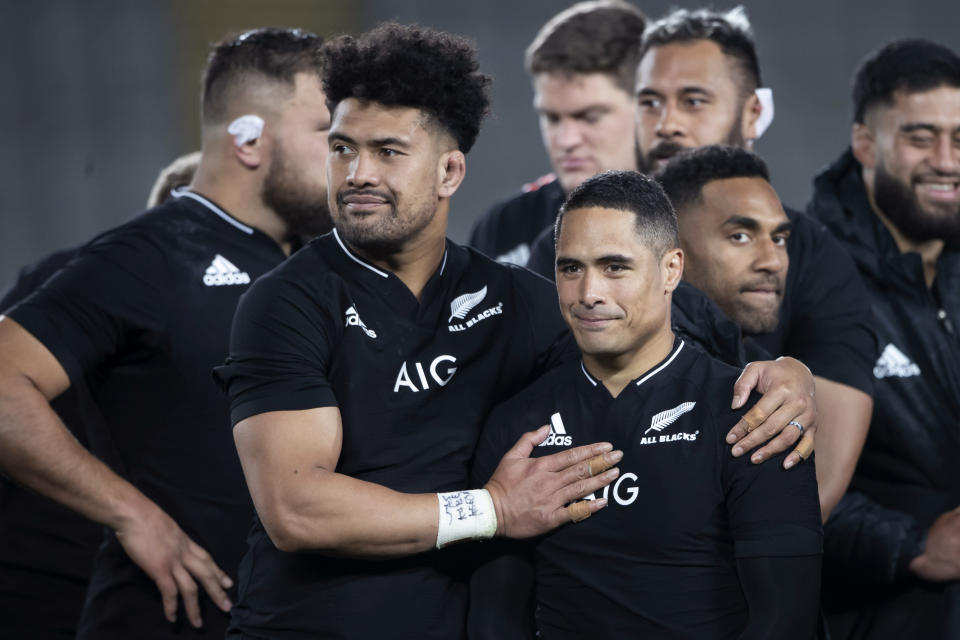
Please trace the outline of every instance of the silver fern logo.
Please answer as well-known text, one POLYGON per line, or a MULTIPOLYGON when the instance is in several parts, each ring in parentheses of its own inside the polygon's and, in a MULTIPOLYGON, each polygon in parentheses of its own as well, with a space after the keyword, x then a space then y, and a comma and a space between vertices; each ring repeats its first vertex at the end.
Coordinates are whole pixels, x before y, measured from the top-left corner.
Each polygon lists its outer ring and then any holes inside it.
POLYGON ((696 402, 685 402, 674 408, 660 412, 652 417, 650 427, 644 432, 644 436, 651 431, 655 431, 659 432, 676 421, 682 415, 689 412, 694 409, 696 402))
POLYGON ((448 322, 453 321, 455 317, 460 320, 464 320, 467 314, 485 298, 487 293, 487 286, 484 286, 482 289, 476 292, 460 295, 451 302, 451 315, 448 322))

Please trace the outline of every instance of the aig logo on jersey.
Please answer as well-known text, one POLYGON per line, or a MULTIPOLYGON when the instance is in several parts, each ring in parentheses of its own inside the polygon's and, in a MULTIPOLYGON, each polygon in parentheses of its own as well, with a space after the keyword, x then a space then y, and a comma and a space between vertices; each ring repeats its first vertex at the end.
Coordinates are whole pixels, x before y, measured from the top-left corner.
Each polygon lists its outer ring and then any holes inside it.
POLYGON ((218 253, 204 273, 203 281, 206 286, 242 285, 249 284, 251 280, 247 272, 241 272, 235 265, 218 253))
POLYGON ((397 376, 393 392, 397 393, 403 390, 414 392, 425 391, 433 387, 442 387, 449 383, 456 371, 456 358, 451 355, 444 354, 436 357, 428 364, 416 360, 410 365, 405 360, 402 364, 397 376))
POLYGON ((468 318, 468 314, 485 299, 488 287, 484 286, 481 290, 471 293, 460 295, 451 302, 451 315, 448 321, 448 331, 453 332, 464 331, 487 318, 502 314, 503 310, 503 303, 499 302, 494 306, 487 309, 468 318), (463 322, 453 322, 459 320, 463 322))
POLYGON ((551 415, 550 421, 551 425, 550 432, 547 438, 537 446, 545 447, 548 446, 570 446, 572 443, 572 436, 568 435, 559 413, 558 412, 551 415))

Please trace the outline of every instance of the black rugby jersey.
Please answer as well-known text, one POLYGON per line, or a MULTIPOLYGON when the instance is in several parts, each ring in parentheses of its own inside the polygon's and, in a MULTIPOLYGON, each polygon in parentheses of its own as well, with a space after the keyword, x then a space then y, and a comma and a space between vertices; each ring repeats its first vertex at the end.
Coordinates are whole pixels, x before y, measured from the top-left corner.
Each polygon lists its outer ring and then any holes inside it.
MULTIPOLYGON (((280 247, 268 236, 234 219, 210 201, 189 191, 179 191, 179 196, 92 240, 62 270, 7 314, 43 343, 75 382, 90 374, 98 376, 96 400, 118 454, 124 477, 165 510, 193 540, 210 552, 219 566, 235 580, 253 510, 233 442, 226 401, 210 379, 210 372, 227 354, 230 324, 239 297, 253 280, 286 258, 280 247)), ((165 621, 156 585, 130 560, 111 534, 96 559, 82 620, 80 638, 130 638, 134 628, 139 638, 167 637, 181 633, 189 626, 181 610, 176 626, 165 621)), ((203 593, 201 603, 204 625, 202 636, 223 637, 228 619, 203 593)))
POLYGON ((783 454, 760 466, 730 455, 724 436, 754 400, 738 411, 730 410, 730 390, 739 372, 677 341, 668 357, 626 387, 616 399, 577 362, 558 368, 491 413, 478 446, 474 471, 475 482, 486 481, 514 437, 536 425, 551 423, 551 434, 533 455, 545 455, 593 441, 606 440, 624 451, 619 479, 594 497, 608 497, 608 506, 584 522, 559 528, 536 542, 536 620, 543 638, 736 638, 747 622, 747 611, 736 571, 736 558, 819 555, 823 545, 814 465, 808 463, 786 472, 782 467, 783 454))
MULTIPOLYGON (((478 253, 448 241, 442 262, 426 285, 419 302, 399 278, 368 263, 349 250, 335 231, 319 238, 255 284, 241 302, 234 322, 230 360, 216 372, 230 396, 233 423, 263 412, 337 406, 343 420, 343 442, 337 472, 407 493, 436 492, 467 488, 468 466, 488 410, 513 394, 571 352, 572 341, 557 311, 556 292, 549 282, 521 268, 500 265, 478 253)), ((466 599, 463 548, 426 553, 395 560, 346 559, 277 551, 258 521, 240 572, 240 600, 234 610, 235 628, 254 637, 457 638, 463 635, 466 599)))
POLYGON ((476 221, 471 232, 469 245, 500 262, 526 266, 535 239, 545 227, 552 226, 565 197, 563 190, 555 175, 550 173, 523 187, 522 193, 495 206, 476 221))
MULTIPOLYGON (((801 212, 785 207, 786 213, 793 225, 787 244, 790 263, 785 285, 778 326, 772 332, 749 336, 746 341, 754 343, 747 351, 756 348, 776 356, 792 356, 804 362, 814 374, 858 389, 873 396, 873 385, 871 373, 877 350, 876 337, 871 326, 872 315, 865 286, 852 260, 822 223, 801 212)), ((555 252, 553 227, 546 227, 533 242, 526 267, 551 279, 555 277, 555 252)))

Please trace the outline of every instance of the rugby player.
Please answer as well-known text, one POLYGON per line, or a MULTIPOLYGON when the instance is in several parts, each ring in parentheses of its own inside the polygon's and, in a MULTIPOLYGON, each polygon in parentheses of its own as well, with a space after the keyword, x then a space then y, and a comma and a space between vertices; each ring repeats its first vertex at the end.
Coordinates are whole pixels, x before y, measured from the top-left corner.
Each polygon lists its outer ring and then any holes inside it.
MULTIPOLYGON (((216 372, 230 397, 235 440, 258 515, 240 575, 240 599, 233 611, 232 637, 378 637, 457 638, 464 635, 470 548, 435 550, 453 541, 496 536, 529 537, 598 510, 606 501, 568 502, 614 479, 617 469, 595 474, 621 457, 607 445, 575 448, 558 458, 528 459, 536 445, 549 439, 549 426, 522 436, 483 489, 469 491, 468 465, 488 410, 573 354, 573 342, 556 310, 555 292, 548 282, 525 270, 502 265, 444 238, 451 199, 465 176, 465 155, 472 146, 488 104, 488 77, 479 72, 474 47, 460 37, 414 26, 387 24, 356 38, 344 37, 326 46, 324 86, 333 116, 327 172, 335 231, 318 239, 255 284, 240 304, 233 327, 230 359, 216 372)), ((812 417, 804 372, 783 361, 749 369, 736 390, 745 396, 758 379, 785 374, 769 413, 782 404, 812 417)))
POLYGON ((601 495, 609 507, 581 525, 562 527, 535 542, 535 566, 506 555, 479 569, 473 581, 471 620, 483 618, 489 623, 480 637, 520 637, 524 616, 535 610, 537 636, 549 640, 560 638, 812 638, 816 622, 822 537, 815 472, 809 464, 788 473, 778 464, 751 465, 747 459, 728 456, 724 437, 746 408, 730 409, 726 391, 739 372, 686 345, 670 331, 671 294, 681 278, 685 257, 677 242, 677 221, 669 200, 653 180, 635 172, 607 172, 586 180, 572 192, 557 218, 557 288, 562 314, 580 349, 583 360, 565 363, 492 412, 481 436, 474 467, 475 482, 484 482, 511 441, 531 425, 549 421, 558 437, 537 448, 535 457, 599 438, 608 439, 625 451, 620 478, 601 495), (535 576, 535 609, 526 606, 535 576))
POLYGON ((232 598, 229 594, 253 511, 232 442, 224 399, 210 380, 210 369, 225 358, 233 312, 240 295, 255 278, 281 262, 300 241, 327 228, 325 177, 314 169, 325 162, 329 120, 319 76, 319 37, 298 30, 260 29, 224 40, 213 49, 206 68, 202 104, 202 157, 191 186, 165 203, 94 239, 77 253, 62 270, 0 319, 0 468, 16 480, 111 529, 96 557, 78 634, 80 639, 198 637, 224 637, 232 598), (48 403, 87 376, 97 379, 96 402, 118 454, 118 473, 111 470, 71 437, 48 403), (186 614, 176 620, 179 598, 186 614))
MULTIPOLYGON (((740 326, 744 335, 754 336, 775 330, 780 320, 781 304, 786 294, 789 260, 787 245, 794 226, 770 183, 766 164, 757 155, 738 147, 711 145, 674 156, 658 178, 675 208, 679 222, 679 240, 685 256, 684 279, 704 293, 740 326)), ((830 446, 820 450, 817 468, 822 513, 824 521, 847 489, 867 432, 843 426, 844 437, 832 440, 830 446)), ((802 431, 802 425, 796 421, 793 425, 802 431)))

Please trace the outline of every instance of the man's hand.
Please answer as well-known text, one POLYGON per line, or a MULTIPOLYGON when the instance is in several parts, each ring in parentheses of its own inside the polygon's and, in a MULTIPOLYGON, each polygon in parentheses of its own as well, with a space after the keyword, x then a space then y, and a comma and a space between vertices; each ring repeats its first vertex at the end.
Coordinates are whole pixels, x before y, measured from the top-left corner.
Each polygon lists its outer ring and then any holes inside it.
MULTIPOLYGON (((751 462, 759 463, 787 449, 800 439, 801 431, 791 421, 803 424, 803 440, 797 445, 797 449, 812 449, 813 437, 816 431, 816 411, 814 379, 808 368, 795 358, 784 357, 774 361, 752 362, 747 365, 734 386, 733 410, 743 406, 754 387, 763 396, 738 422, 726 436, 726 441, 734 446, 732 452, 735 457, 766 443, 764 447, 751 455, 751 462)), ((809 450, 803 456, 795 450, 785 460, 783 466, 788 469, 802 461, 809 455, 809 450)))
POLYGON ((614 451, 610 443, 600 443, 578 447, 539 458, 530 458, 533 449, 549 435, 549 426, 545 425, 536 431, 525 433, 513 448, 505 454, 490 480, 485 486, 493 500, 497 517, 497 534, 515 538, 531 537, 545 533, 565 523, 583 519, 607 505, 606 499, 595 499, 567 510, 565 505, 601 489, 617 478, 619 470, 611 467, 623 457, 623 451, 614 451))
POLYGON ((213 602, 222 610, 228 613, 232 604, 223 589, 232 587, 232 581, 217 565, 208 552, 191 540, 169 516, 153 503, 149 503, 144 516, 129 520, 129 524, 117 529, 116 535, 128 555, 156 584, 161 594, 165 616, 171 622, 175 621, 177 606, 177 594, 181 596, 188 619, 194 627, 201 628, 202 622, 198 601, 198 580, 213 602))
POLYGON ((960 579, 960 506, 958 508, 943 514, 936 519, 929 529, 924 553, 914 558, 910 563, 909 568, 915 574, 924 579, 935 582, 942 582, 960 579))

